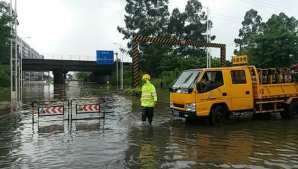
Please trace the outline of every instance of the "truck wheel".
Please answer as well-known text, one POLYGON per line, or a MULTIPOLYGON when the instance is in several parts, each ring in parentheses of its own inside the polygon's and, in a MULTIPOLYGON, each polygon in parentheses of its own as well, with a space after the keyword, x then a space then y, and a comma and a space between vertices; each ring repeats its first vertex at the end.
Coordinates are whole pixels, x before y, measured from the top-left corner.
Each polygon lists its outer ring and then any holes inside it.
POLYGON ((288 111, 288 117, 291 119, 297 118, 298 114, 298 101, 293 101, 290 105, 288 111))
POLYGON ((211 125, 215 125, 222 124, 225 122, 225 110, 220 106, 219 106, 215 107, 215 108, 211 110, 211 112, 209 116, 209 121, 211 125))
POLYGON ((282 119, 288 119, 289 117, 289 105, 286 105, 286 103, 283 107, 284 110, 280 112, 280 117, 281 115, 282 119))

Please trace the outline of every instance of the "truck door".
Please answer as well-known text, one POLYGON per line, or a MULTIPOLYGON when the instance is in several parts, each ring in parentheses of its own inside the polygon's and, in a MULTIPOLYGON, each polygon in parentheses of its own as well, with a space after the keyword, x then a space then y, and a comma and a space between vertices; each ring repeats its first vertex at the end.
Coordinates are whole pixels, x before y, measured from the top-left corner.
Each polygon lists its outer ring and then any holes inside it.
POLYGON ((226 79, 226 75, 229 75, 229 72, 225 74, 225 71, 217 70, 213 70, 211 71, 206 71, 202 77, 200 83, 201 81, 202 86, 200 90, 196 96, 197 110, 197 115, 200 116, 208 116, 210 111, 211 106, 215 103, 219 102, 220 103, 225 103, 228 99, 229 95, 228 94, 230 90, 229 87, 229 83, 228 83, 223 79, 226 79))
POLYGON ((237 70, 232 70, 230 71, 231 77, 231 89, 230 87, 231 93, 231 102, 232 106, 231 110, 239 110, 252 109, 253 107, 253 98, 252 83, 248 69, 241 69, 237 70))

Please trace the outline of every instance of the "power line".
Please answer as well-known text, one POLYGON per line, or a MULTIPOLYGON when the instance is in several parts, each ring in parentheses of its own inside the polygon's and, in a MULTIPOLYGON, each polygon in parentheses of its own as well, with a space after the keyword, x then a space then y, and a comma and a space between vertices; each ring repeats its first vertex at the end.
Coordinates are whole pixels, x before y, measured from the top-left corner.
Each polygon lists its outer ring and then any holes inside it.
MULTIPOLYGON (((233 45, 235 45, 235 43, 231 43, 233 44, 226 45, 226 47, 233 45)), ((210 52, 217 50, 220 50, 218 49, 219 48, 210 50, 210 52)))
MULTIPOLYGON (((239 1, 251 4, 264 7, 272 9, 281 11, 286 11, 284 10, 272 7, 259 4, 245 1, 243 0, 237 0, 239 1)), ((295 13, 296 14, 298 13, 292 12, 287 11, 285 12, 291 13, 295 13)))
POLYGON ((286 0, 282 0, 287 2, 289 2, 287 3, 294 4, 296 6, 298 6, 298 3, 296 3, 292 1, 286 0))
POLYGON ((225 17, 232 18, 239 20, 239 19, 242 20, 242 18, 239 18, 227 15, 220 14, 211 12, 211 16, 212 14, 225 17))
POLYGON ((242 22, 231 20, 225 19, 211 16, 209 17, 216 19, 224 20, 237 23, 241 23, 242 22))
POLYGON ((280 6, 270 4, 270 3, 261 2, 256 0, 251 0, 259 3, 265 4, 276 7, 282 8, 293 11, 298 12, 297 10, 295 10, 288 8, 280 6))
MULTIPOLYGON (((292 8, 292 5, 297 6, 298 6, 298 3, 295 3, 290 1, 282 0, 285 2, 289 3, 292 8)), ((277 3, 280 3, 280 1, 278 0, 273 0, 277 3)), ((282 4, 282 5, 287 6, 289 5, 282 4)))

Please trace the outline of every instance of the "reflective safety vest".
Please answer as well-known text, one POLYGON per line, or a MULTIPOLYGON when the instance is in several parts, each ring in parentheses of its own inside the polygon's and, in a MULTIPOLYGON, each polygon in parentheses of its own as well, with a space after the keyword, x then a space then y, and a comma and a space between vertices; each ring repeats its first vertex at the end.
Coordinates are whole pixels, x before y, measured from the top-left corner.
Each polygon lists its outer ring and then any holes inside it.
POLYGON ((148 107, 154 107, 154 102, 157 101, 157 96, 156 91, 154 85, 151 84, 149 80, 146 80, 146 82, 142 87, 141 105, 141 106, 148 107))

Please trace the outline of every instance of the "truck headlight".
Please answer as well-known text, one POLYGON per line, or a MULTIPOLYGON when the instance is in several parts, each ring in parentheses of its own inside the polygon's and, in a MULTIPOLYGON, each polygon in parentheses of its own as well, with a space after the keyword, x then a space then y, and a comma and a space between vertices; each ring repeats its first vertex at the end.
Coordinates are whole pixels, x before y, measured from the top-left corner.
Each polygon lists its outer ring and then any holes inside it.
POLYGON ((173 108, 173 104, 174 103, 170 102, 170 108, 173 108))
POLYGON ((196 103, 189 103, 191 104, 186 104, 186 111, 195 112, 196 112, 196 103))

